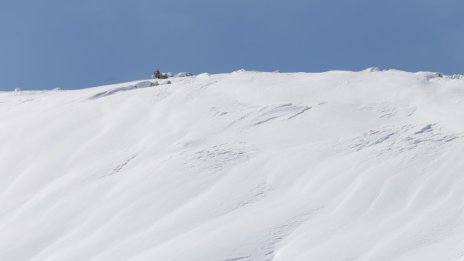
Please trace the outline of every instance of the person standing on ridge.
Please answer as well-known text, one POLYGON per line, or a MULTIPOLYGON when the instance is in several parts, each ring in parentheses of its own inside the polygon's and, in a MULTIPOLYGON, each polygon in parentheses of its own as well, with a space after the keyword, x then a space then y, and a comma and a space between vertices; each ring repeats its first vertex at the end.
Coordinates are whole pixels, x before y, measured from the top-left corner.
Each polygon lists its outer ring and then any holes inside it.
POLYGON ((160 79, 161 78, 161 74, 159 69, 158 69, 154 72, 154 76, 156 79, 160 79))

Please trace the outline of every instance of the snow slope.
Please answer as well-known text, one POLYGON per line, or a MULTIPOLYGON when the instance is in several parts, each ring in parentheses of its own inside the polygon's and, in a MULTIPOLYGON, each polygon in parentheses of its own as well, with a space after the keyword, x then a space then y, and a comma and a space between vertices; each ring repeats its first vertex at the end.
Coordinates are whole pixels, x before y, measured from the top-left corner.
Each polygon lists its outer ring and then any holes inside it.
POLYGON ((161 82, 156 86, 144 81, 72 91, 0 92, 0 260, 17 261, 125 260, 228 261, 300 260, 345 261, 411 261, 464 260, 464 80, 426 72, 410 73, 392 70, 388 71, 367 70, 360 72, 294 73, 290 74, 237 71, 231 74, 205 75, 172 79, 172 85, 161 82))

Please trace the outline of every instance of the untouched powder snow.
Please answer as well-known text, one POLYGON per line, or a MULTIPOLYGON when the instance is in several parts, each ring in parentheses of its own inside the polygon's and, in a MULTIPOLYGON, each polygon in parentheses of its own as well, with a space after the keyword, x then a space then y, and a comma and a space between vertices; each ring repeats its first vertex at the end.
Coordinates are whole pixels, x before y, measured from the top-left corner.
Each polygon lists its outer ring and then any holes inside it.
POLYGON ((412 73, 369 69, 361 72, 294 73, 290 74, 238 71, 230 74, 204 75, 171 79, 171 84, 149 80, 73 91, 72 90, 0 92, 0 260, 15 261, 31 260, 64 261, 170 260, 183 261, 309 261, 464 261, 464 78, 424 72, 412 73))

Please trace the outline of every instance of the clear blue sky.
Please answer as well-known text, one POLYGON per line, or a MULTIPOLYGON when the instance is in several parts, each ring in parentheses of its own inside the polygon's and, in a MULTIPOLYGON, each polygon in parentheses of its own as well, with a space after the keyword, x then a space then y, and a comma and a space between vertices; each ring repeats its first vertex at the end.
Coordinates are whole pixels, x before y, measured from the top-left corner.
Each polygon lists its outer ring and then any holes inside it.
POLYGON ((266 71, 296 71, 357 70, 372 66, 401 69, 410 71, 427 70, 448 73, 464 73, 464 0, 232 0, 40 0, 1 0, 0 5, 0 90, 11 90, 18 86, 23 89, 80 88, 130 80, 147 78, 155 68, 170 72, 187 71, 195 73, 206 72, 229 72, 241 68, 266 71))

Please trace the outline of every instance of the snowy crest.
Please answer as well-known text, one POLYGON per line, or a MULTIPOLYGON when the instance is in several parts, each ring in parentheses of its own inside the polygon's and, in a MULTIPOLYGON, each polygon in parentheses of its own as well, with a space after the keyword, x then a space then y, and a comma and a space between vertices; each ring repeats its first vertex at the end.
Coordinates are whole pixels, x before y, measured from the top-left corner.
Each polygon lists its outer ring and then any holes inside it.
POLYGON ((343 261, 412 260, 463 260, 464 218, 464 160, 464 93, 462 75, 451 76, 430 72, 413 73, 371 68, 360 72, 292 73, 249 72, 241 70, 226 74, 171 74, 169 79, 151 79, 71 91, 0 92, 0 261, 70 260, 183 260, 262 261, 317 260, 343 261))

